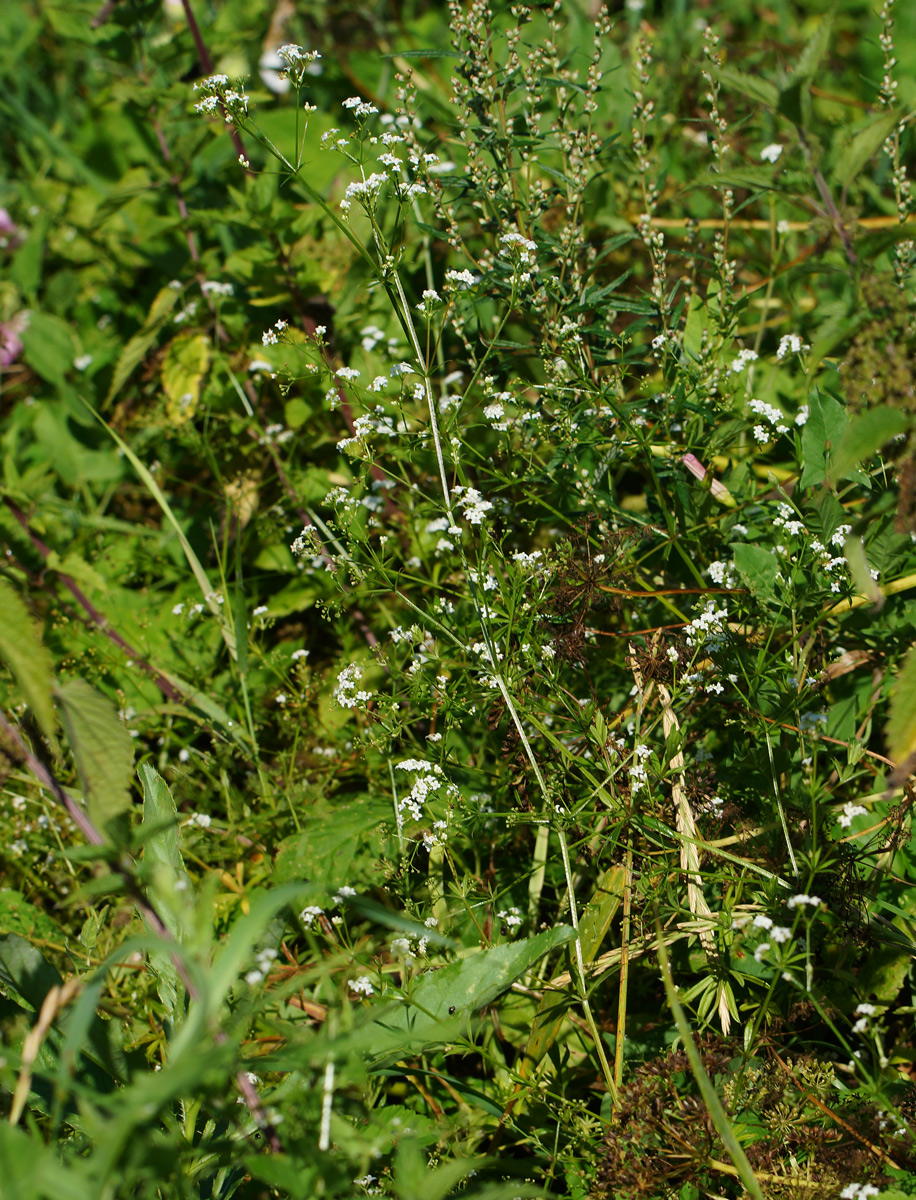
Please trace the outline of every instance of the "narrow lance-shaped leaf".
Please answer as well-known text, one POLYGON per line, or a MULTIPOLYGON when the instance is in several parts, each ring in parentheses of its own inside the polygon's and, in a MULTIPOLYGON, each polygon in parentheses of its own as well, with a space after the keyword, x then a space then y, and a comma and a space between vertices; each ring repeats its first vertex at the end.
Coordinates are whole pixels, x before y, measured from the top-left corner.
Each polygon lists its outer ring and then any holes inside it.
POLYGON ((666 996, 693 1073, 710 1116, 748 1194, 756 1200, 764 1200, 760 1185, 737 1137, 697 1049, 687 1018, 675 992, 670 973, 670 963, 660 922, 656 914, 656 924, 659 965, 666 996))
POLYGON ((846 189, 877 152, 899 123, 902 114, 900 109, 893 109, 879 115, 869 124, 854 135, 847 146, 841 148, 834 174, 837 180, 846 189))
POLYGON ((0 660, 6 664, 45 735, 53 741, 55 737, 55 720, 52 701, 53 679, 51 654, 40 639, 24 602, 7 581, 0 579, 0 660))

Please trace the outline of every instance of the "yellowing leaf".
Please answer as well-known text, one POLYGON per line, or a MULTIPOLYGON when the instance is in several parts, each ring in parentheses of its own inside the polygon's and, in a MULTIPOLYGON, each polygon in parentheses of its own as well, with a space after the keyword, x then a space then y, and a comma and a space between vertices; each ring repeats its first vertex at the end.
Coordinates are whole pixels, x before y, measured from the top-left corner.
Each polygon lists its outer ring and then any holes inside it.
POLYGON ((899 764, 906 762, 916 751, 916 645, 909 651, 897 676, 891 697, 889 715, 885 734, 890 757, 899 764))
POLYGON ((167 348, 161 371, 161 382, 167 397, 167 412, 170 419, 178 424, 187 421, 194 416, 199 399, 201 386, 209 366, 210 356, 210 342, 204 335, 187 333, 176 337, 167 348))

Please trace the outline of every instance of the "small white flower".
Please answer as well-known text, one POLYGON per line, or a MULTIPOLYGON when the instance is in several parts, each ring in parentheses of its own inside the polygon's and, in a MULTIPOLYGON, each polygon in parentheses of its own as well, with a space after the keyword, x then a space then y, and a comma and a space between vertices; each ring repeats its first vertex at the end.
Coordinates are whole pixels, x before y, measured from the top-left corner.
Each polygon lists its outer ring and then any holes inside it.
POLYGON ((803 343, 801 337, 794 333, 782 335, 777 351, 777 358, 781 360, 790 354, 799 354, 806 350, 810 349, 809 345, 803 343))
POLYGON ((783 150, 784 146, 774 143, 768 145, 761 150, 760 157, 763 161, 774 163, 778 160, 783 150))
POLYGON ((797 894, 788 899, 787 906, 790 910, 800 906, 808 905, 818 909, 824 902, 821 898, 813 895, 803 894, 797 894))
POLYGON ((850 827, 854 817, 867 814, 867 809, 861 805, 856 804, 851 801, 847 801, 844 805, 841 815, 837 818, 837 822, 841 827, 846 828, 850 827))
POLYGON ((361 976, 356 979, 348 981, 348 986, 352 993, 356 995, 361 995, 370 996, 374 994, 374 988, 368 976, 361 976))
POLYGON ((344 668, 338 675, 337 683, 334 689, 334 697, 342 707, 355 708, 369 701, 372 697, 373 693, 362 689, 358 689, 358 685, 362 678, 362 670, 354 664, 344 668))
POLYGON ((729 368, 730 373, 739 373, 745 369, 749 364, 757 360, 758 356, 757 352, 751 349, 741 349, 737 356, 732 362, 729 368))

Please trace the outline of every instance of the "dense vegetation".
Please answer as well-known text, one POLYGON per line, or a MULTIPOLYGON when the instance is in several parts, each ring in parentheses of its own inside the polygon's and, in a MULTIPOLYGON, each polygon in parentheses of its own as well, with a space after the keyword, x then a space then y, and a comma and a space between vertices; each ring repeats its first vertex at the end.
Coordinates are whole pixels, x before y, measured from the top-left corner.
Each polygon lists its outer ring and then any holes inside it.
POLYGON ((597 3, 308 6, 250 0, 16 0, 4 8, 0 205, 0 780, 1 1191, 15 1198, 563 1197, 582 1199, 916 1197, 916 888, 912 769, 916 760, 916 263, 910 119, 916 105, 916 8, 862 3, 597 3))

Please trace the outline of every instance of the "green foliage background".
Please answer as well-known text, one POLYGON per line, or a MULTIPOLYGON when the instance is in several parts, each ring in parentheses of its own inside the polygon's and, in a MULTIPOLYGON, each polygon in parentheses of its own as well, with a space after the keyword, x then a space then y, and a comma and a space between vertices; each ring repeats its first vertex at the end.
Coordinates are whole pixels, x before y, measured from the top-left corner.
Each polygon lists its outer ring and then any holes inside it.
POLYGON ((916 103, 916 9, 858 3, 472 6, 116 2, 19 2, 0 15, 0 263, 0 652, 3 882, 0 891, 0 1158, 11 1197, 522 1196, 915 1196, 912 769, 916 742, 916 499, 911 115, 916 103), (286 92, 268 52, 287 42, 321 53, 286 92), (356 194, 387 151, 401 161, 356 194))

